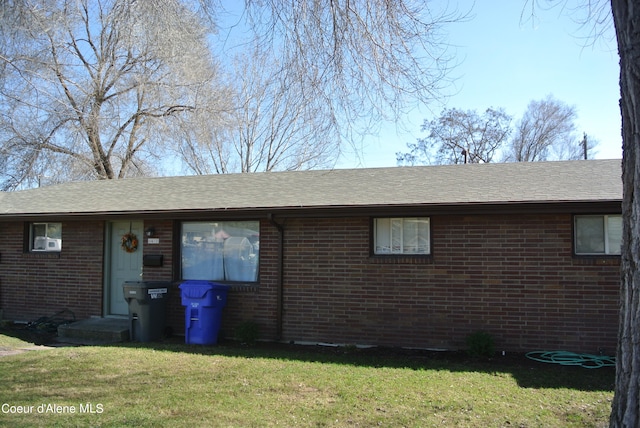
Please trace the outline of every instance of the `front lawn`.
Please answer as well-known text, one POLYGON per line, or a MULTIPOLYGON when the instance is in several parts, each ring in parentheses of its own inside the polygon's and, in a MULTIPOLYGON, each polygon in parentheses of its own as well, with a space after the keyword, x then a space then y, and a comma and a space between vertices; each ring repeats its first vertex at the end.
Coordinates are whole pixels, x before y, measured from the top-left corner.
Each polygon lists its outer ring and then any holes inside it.
MULTIPOLYGON (((430 426, 463 427, 606 427, 613 393, 614 368, 589 369, 551 365, 527 360, 518 355, 498 356, 490 360, 472 360, 461 354, 378 349, 330 348, 267 344, 246 347, 233 343, 208 348, 172 342, 156 344, 123 344, 116 346, 67 347, 35 351, 0 357, 0 425, 16 427, 52 426, 247 427, 284 426, 336 427, 351 426, 419 427, 430 426)), ((0 347, 23 347, 24 343, 0 334, 0 347)))

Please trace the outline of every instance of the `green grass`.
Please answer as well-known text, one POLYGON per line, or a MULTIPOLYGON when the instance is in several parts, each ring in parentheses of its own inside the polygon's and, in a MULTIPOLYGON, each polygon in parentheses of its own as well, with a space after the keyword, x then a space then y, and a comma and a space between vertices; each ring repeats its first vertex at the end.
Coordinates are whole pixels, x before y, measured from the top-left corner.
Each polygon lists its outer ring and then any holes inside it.
MULTIPOLYGON (((607 425, 615 371, 610 368, 592 370, 543 364, 509 356, 477 361, 460 354, 436 354, 414 351, 339 349, 259 344, 251 347, 229 344, 212 347, 193 346, 175 343, 145 345, 125 344, 120 346, 61 348, 0 357, 0 404, 35 406, 30 414, 0 413, 0 425, 18 427, 50 426, 139 427, 197 427, 201 426, 258 427, 428 426, 483 427, 582 427, 607 425), (46 405, 74 406, 76 414, 37 413, 39 405, 46 405), (86 413, 89 403, 97 413, 86 413)), ((22 346, 22 342, 0 335, 0 347, 22 346)))
POLYGON ((16 350, 33 346, 34 344, 21 339, 17 337, 8 336, 0 334, 0 351, 5 351, 16 350))

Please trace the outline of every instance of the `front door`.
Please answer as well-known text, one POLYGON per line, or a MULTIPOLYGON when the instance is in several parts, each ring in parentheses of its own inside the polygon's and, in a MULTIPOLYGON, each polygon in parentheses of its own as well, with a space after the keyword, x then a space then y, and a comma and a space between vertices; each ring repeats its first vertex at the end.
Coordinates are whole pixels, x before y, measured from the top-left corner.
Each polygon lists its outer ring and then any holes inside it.
POLYGON ((111 223, 109 244, 110 250, 108 290, 105 294, 106 304, 106 313, 109 315, 128 315, 128 305, 124 298, 123 290, 122 286, 125 281, 138 281, 142 279, 142 265, 143 225, 143 221, 119 221, 111 223), (123 247, 123 236, 131 232, 137 237, 137 248, 134 250, 133 246, 129 242, 128 251, 123 247))

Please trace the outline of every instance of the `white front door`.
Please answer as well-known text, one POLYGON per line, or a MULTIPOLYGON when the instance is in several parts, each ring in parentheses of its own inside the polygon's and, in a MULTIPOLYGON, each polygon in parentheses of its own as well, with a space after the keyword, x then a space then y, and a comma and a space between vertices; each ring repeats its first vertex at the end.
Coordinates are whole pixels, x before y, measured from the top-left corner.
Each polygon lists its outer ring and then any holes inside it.
POLYGON ((120 221, 111 223, 109 244, 110 248, 108 289, 105 294, 106 304, 106 313, 109 315, 128 315, 128 305, 124 298, 123 290, 122 286, 125 281, 137 281, 141 280, 142 270, 142 250, 144 233, 142 221, 120 221), (130 232, 137 236, 137 250, 128 252, 122 248, 122 237, 130 232))

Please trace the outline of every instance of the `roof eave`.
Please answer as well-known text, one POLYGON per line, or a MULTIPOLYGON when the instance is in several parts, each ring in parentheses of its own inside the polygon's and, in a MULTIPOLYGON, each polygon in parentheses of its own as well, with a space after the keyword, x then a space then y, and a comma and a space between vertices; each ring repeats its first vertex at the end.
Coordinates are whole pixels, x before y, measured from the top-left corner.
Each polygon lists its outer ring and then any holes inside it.
POLYGON ((402 215, 429 214, 512 214, 564 212, 581 213, 589 212, 594 213, 617 212, 621 210, 621 199, 604 199, 600 200, 538 201, 482 202, 436 203, 420 203, 375 205, 287 206, 228 208, 210 208, 167 210, 96 211, 90 212, 54 212, 32 213, 0 213, 0 221, 13 221, 18 220, 27 221, 45 218, 68 219, 154 218, 188 219, 193 218, 216 217, 251 218, 262 217, 268 214, 285 217, 332 217, 362 215, 398 215, 398 211, 402 210, 402 215))

